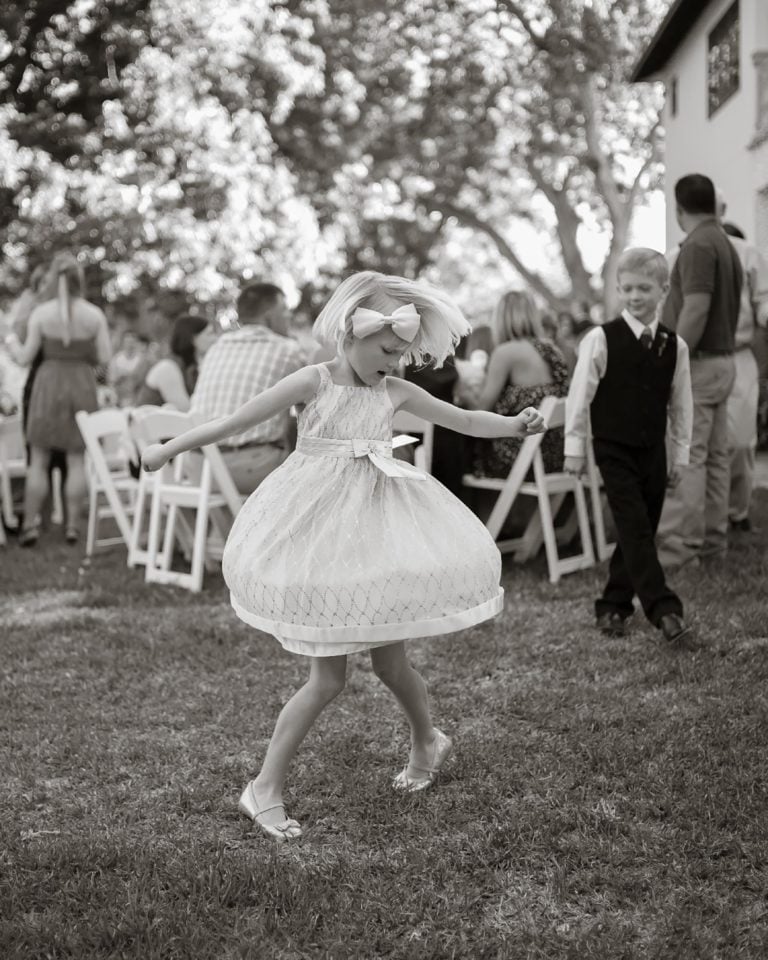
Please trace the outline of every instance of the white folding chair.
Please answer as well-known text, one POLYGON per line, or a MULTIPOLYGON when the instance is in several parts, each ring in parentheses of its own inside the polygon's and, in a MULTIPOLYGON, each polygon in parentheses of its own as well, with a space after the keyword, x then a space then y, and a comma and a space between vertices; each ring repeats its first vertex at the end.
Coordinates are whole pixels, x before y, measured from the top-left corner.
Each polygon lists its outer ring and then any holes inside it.
MULTIPOLYGON (((563 472, 546 473, 541 452, 543 433, 525 438, 506 478, 490 478, 465 475, 463 479, 464 486, 496 491, 498 495, 486 525, 502 553, 514 552, 516 561, 521 562, 536 554, 543 540, 546 554, 550 581, 555 584, 565 574, 592 566, 595 562, 584 488, 579 479, 563 472), (573 556, 561 559, 558 552, 558 536, 562 527, 555 527, 554 519, 569 492, 574 498, 577 524, 581 545, 581 552, 573 556), (499 541, 499 534, 514 502, 521 495, 536 498, 538 507, 521 537, 499 541), (532 468, 534 480, 529 482, 525 478, 532 468)), ((548 429, 563 427, 565 418, 565 399, 549 396, 543 399, 539 410, 548 429)))
MULTIPOLYGON (((11 481, 16 478, 24 478, 27 472, 27 454, 21 419, 18 415, 5 418, 0 416, 0 500, 4 524, 10 529, 16 530, 19 524, 13 508, 11 481)), ((62 524, 64 515, 62 481, 61 472, 57 469, 52 472, 51 494, 52 502, 51 518, 53 523, 62 524)), ((4 530, 0 529, 0 544, 5 542, 4 530)))
MULTIPOLYGON (((187 419, 180 423, 174 419, 175 411, 162 409, 155 405, 144 405, 127 410, 130 433, 136 453, 139 457, 150 443, 158 443, 170 438, 178 432, 189 428, 190 423, 187 419), (165 414, 171 413, 170 421, 165 414)), ((140 470, 138 480, 127 561, 129 568, 146 564, 148 557, 146 542, 148 534, 148 512, 151 505, 152 491, 157 474, 140 470)), ((175 534, 181 545, 186 559, 190 560, 192 553, 193 533, 182 513, 177 518, 178 527, 175 534)))
MULTIPOLYGON (((151 505, 147 546, 144 556, 139 552, 140 518, 144 508, 138 497, 132 544, 134 562, 145 561, 145 577, 147 581, 179 586, 197 592, 201 591, 206 558, 220 560, 228 528, 221 517, 228 515, 230 524, 245 500, 238 492, 218 448, 211 444, 203 448, 199 454, 190 452, 178 456, 147 480, 142 479, 143 498, 151 484, 151 505), (194 528, 188 527, 191 535, 190 571, 172 570, 174 547, 177 540, 183 542, 188 539, 179 535, 186 525, 181 510, 186 508, 195 512, 194 528), (160 547, 162 519, 165 523, 160 547)), ((172 438, 196 425, 198 421, 192 415, 159 409, 155 414, 146 415, 137 422, 135 432, 140 435, 144 444, 172 438)))
MULTIPOLYGON (((608 541, 606 518, 606 513, 610 519, 610 509, 608 505, 601 474, 595 460, 593 442, 590 434, 586 443, 585 462, 585 470, 580 479, 583 485, 589 492, 589 504, 591 508, 592 520, 593 543, 598 558, 601 562, 611 556, 615 543, 608 541)), ((576 515, 572 513, 567 522, 561 528, 563 540, 567 541, 576 534, 578 527, 576 515)))
MULTIPOLYGON (((148 557, 148 552, 145 545, 146 535, 144 520, 151 502, 152 491, 156 475, 140 469, 137 486, 128 552, 127 565, 133 567, 146 564, 148 557)), ((160 409, 155 406, 145 406, 127 410, 130 434, 139 458, 148 444, 168 439, 167 435, 155 434, 152 427, 153 419, 160 409), (147 428, 146 420, 150 420, 147 428)), ((188 545, 191 557, 191 534, 188 545)))
POLYGON ((432 465, 434 437, 434 424, 404 410, 397 410, 393 417, 393 434, 420 434, 422 438, 421 442, 414 449, 414 465, 430 474, 432 465))
POLYGON ((211 526, 206 547, 207 556, 221 562, 227 534, 235 517, 236 517, 245 501, 246 497, 240 494, 230 474, 223 456, 217 445, 213 444, 202 448, 202 454, 209 465, 214 488, 226 501, 226 510, 215 510, 212 516, 214 522, 211 526), (226 524, 222 522, 223 517, 227 518, 226 524))
POLYGON ((595 546, 596 552, 600 561, 607 559, 612 554, 615 544, 607 540, 605 512, 610 513, 604 491, 604 484, 598 467, 596 463, 591 434, 586 445, 586 452, 585 475, 581 478, 583 483, 589 491, 591 504, 595 546))
POLYGON ((90 557, 96 548, 124 543, 128 547, 131 535, 131 523, 138 483, 129 470, 130 452, 132 448, 128 422, 124 411, 116 408, 99 410, 94 412, 77 411, 75 418, 86 447, 86 472, 89 488, 89 502, 86 553, 90 557), (99 537, 99 524, 106 519, 113 519, 119 530, 119 536, 99 537))
POLYGON ((6 540, 4 526, 14 530, 18 528, 18 520, 14 511, 13 504, 11 480, 26 476, 27 460, 21 421, 19 415, 10 417, 0 417, 0 504, 2 511, 2 522, 0 522, 0 544, 4 544, 6 540))

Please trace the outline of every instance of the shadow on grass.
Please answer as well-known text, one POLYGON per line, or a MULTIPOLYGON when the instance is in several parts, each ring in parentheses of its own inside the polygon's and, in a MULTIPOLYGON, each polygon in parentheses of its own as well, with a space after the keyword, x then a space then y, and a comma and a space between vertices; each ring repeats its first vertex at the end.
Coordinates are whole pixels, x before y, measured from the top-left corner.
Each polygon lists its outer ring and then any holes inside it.
MULTIPOLYGON (((302 681, 307 664, 235 620, 221 577, 209 576, 201 596, 145 586, 140 571, 126 570, 118 550, 88 564, 52 541, 36 552, 7 547, 0 607, 3 632, 0 874, 2 958, 317 958, 554 958, 692 958, 763 958, 768 937, 766 694, 768 674, 768 589, 765 536, 750 533, 735 540, 728 560, 675 578, 705 647, 695 654, 671 654, 636 613, 629 637, 607 642, 592 629, 592 608, 605 568, 566 577, 556 588, 546 582, 542 561, 524 569, 504 561, 505 613, 491 623, 411 647, 411 657, 428 679, 437 720, 455 739, 457 750, 434 790, 415 798, 396 797, 389 784, 407 754, 407 727, 364 657, 350 658, 347 689, 308 736, 290 776, 287 805, 307 830, 301 844, 275 849, 235 812, 239 790, 257 768, 280 705, 302 681)), ((755 520, 768 531, 768 495, 759 492, 755 520)))

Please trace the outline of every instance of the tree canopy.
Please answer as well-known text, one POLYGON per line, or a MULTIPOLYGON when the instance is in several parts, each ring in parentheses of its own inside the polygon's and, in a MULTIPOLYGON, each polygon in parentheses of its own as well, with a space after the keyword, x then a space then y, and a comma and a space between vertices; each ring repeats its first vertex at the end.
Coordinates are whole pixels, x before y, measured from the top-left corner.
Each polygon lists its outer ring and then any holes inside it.
POLYGON ((450 283, 471 286, 482 280, 476 274, 504 262, 553 309, 574 297, 593 302, 608 290, 617 255, 626 243, 633 212, 658 175, 658 94, 654 88, 627 86, 627 68, 658 9, 658 0, 319 0, 36 0, 6 3, 0 14, 0 126, 2 285, 13 291, 30 265, 66 244, 98 267, 106 298, 150 297, 168 309, 193 302, 217 309, 230 303, 241 278, 267 275, 295 290, 311 283, 322 288, 352 269, 369 268, 414 275, 451 263, 450 283), (603 231, 608 253, 597 274, 584 263, 583 230, 603 231))

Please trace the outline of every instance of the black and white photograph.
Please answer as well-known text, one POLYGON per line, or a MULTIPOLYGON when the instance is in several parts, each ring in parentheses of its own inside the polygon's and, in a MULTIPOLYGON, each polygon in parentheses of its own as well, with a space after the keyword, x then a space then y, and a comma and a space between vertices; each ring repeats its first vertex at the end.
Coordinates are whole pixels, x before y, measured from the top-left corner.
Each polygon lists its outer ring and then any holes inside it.
POLYGON ((0 957, 4 960, 766 960, 768 948, 768 8, 767 0, 5 0, 0 9, 0 655, 0 957))

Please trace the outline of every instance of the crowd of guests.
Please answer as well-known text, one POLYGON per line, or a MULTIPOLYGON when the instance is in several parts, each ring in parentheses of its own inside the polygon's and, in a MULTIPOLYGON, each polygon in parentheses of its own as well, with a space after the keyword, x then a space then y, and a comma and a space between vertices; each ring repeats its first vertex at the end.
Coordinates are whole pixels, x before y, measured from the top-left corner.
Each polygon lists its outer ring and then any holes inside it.
MULTIPOLYGON (((47 268, 38 268, 14 308, 8 350, 16 362, 29 368, 20 404, 29 456, 20 543, 32 546, 37 540, 52 469, 61 472, 65 491, 67 540, 76 543, 85 487, 82 441, 74 421, 74 411, 111 403, 125 407, 168 406, 208 419, 229 414, 246 401, 305 364, 329 359, 307 335, 307 324, 293 322, 283 291, 272 283, 252 282, 243 287, 237 301, 237 324, 222 333, 205 317, 185 315, 173 319, 167 344, 156 344, 129 328, 114 353, 104 313, 85 298, 82 273, 75 256, 60 253, 47 268)), ((659 312, 666 326, 681 335, 689 350, 694 412, 690 462, 675 489, 667 491, 659 524, 660 560, 668 568, 725 548, 728 528, 748 529, 756 442, 759 362, 766 366, 764 338, 756 333, 768 322, 768 271, 765 261, 733 225, 721 221, 724 208, 708 178, 693 174, 677 184, 678 218, 686 239, 666 257, 672 269, 659 312)), ((401 373, 441 399, 510 416, 550 395, 567 396, 582 339, 593 345, 596 324, 586 303, 551 315, 542 312, 529 292, 507 292, 497 304, 489 324, 477 327, 443 368, 407 368, 401 373)), ((228 440, 221 450, 237 488, 246 496, 285 459, 295 445, 295 417, 283 414, 228 440)), ((435 428, 432 473, 453 492, 463 497, 462 474, 506 477, 522 442, 514 439, 473 440, 435 428)), ((542 452, 547 470, 563 469, 564 432, 551 430, 543 439, 542 452)), ((0 399, 0 413, 13 413, 14 401, 0 399)))

